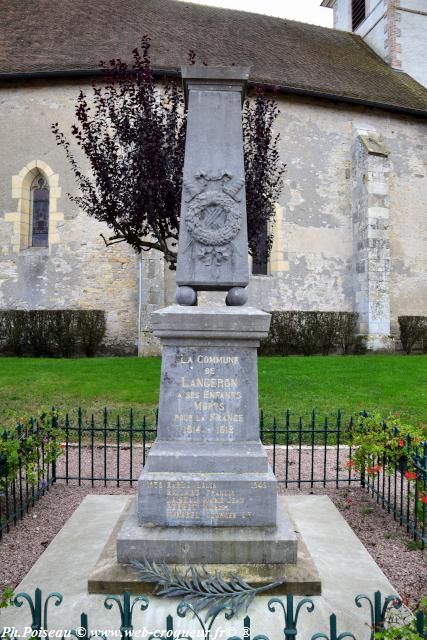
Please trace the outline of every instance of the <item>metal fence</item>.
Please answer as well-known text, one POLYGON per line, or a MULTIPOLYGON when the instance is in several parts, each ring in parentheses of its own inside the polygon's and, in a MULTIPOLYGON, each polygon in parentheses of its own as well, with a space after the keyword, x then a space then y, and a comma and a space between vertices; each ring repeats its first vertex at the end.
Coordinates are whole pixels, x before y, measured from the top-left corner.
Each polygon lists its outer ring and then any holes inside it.
POLYGON ((29 438, 37 439, 39 432, 39 423, 31 419, 25 428, 19 424, 12 434, 5 430, 0 436, 2 443, 8 444, 13 439, 18 442, 19 446, 17 453, 17 468, 11 478, 8 472, 6 454, 0 452, 0 541, 4 530, 9 531, 10 525, 15 523, 27 513, 37 500, 47 492, 56 479, 56 461, 50 461, 45 452, 46 443, 42 440, 34 452, 34 472, 31 478, 28 477, 23 460, 23 455, 29 438))
MULTIPOLYGON (((381 472, 373 476, 358 473, 346 464, 352 451, 351 442, 355 426, 353 416, 346 420, 339 411, 333 418, 321 418, 313 411, 307 419, 294 416, 288 410, 280 417, 269 417, 260 412, 260 437, 266 448, 276 478, 283 489, 311 489, 315 487, 361 486, 407 530, 423 547, 427 541, 426 529, 427 505, 423 498, 427 492, 427 442, 413 449, 409 443, 406 453, 412 457, 418 480, 412 484, 397 465, 391 476, 381 472)), ((139 416, 131 410, 125 417, 104 410, 100 416, 88 415, 80 408, 74 415, 68 414, 60 421, 63 434, 63 453, 55 463, 47 464, 43 461, 43 451, 39 452, 40 457, 41 479, 37 486, 29 485, 22 471, 2 491, 0 498, 0 537, 4 528, 8 530, 55 481, 85 485, 110 487, 133 486, 137 481, 157 432, 156 417, 139 416)))
MULTIPOLYGON (((118 487, 129 482, 131 486, 137 481, 157 433, 156 416, 152 416, 151 420, 145 416, 137 418, 132 409, 126 417, 116 416, 104 410, 98 421, 93 414, 87 415, 79 408, 74 420, 67 414, 64 421, 64 454, 57 462, 56 479, 70 482, 75 481, 80 485, 89 482, 94 486, 98 483, 108 486, 114 485, 118 487)), ((351 451, 351 435, 353 431, 353 416, 345 422, 340 411, 334 417, 321 419, 313 411, 307 421, 286 411, 282 420, 275 417, 270 419, 260 412, 260 437, 267 450, 273 470, 279 482, 289 487, 294 485, 298 488, 330 485, 338 486, 362 481, 361 477, 345 464, 351 451)))
MULTIPOLYGON (((413 538, 424 549, 427 542, 427 502, 425 497, 427 493, 427 443, 425 442, 419 446, 412 448, 408 446, 408 454, 412 459, 416 477, 415 481, 406 480, 404 469, 394 468, 393 474, 387 475, 382 472, 371 476, 367 475, 364 479, 363 485, 380 506, 393 515, 394 520, 399 522, 413 538)), ((384 468, 385 460, 377 460, 384 468)))
MULTIPOLYGON (((217 623, 223 620, 229 624, 232 617, 229 606, 222 604, 206 621, 203 614, 199 614, 188 601, 183 601, 175 608, 179 618, 185 618, 188 613, 199 627, 183 635, 175 630, 173 614, 168 614, 165 619, 164 628, 150 632, 145 635, 150 640, 157 638, 163 640, 178 638, 190 640, 194 637, 210 640, 216 637, 217 623)), ((296 600, 292 594, 283 598, 273 597, 269 599, 263 618, 274 615, 278 620, 277 629, 282 631, 277 637, 286 640, 296 640, 304 630, 305 615, 315 613, 316 607, 312 599, 307 597, 296 600)), ((33 596, 24 592, 17 594, 14 599, 14 605, 19 607, 26 603, 30 614, 27 621, 27 627, 31 627, 32 637, 55 637, 56 630, 48 624, 48 611, 50 602, 59 607, 63 602, 63 596, 58 592, 52 592, 45 598, 38 587, 33 596)), ((138 609, 144 612, 150 607, 150 600, 144 596, 131 597, 126 590, 121 596, 107 596, 104 601, 104 607, 110 610, 114 607, 117 613, 117 637, 124 640, 134 637, 141 637, 141 623, 137 624, 134 615, 138 609)), ((365 609, 367 613, 365 622, 369 636, 373 640, 376 632, 383 632, 389 625, 390 613, 401 608, 401 600, 395 595, 384 596, 378 591, 371 597, 362 593, 355 597, 354 606, 365 609)), ((343 640, 347 638, 355 639, 355 635, 350 631, 339 631, 339 618, 333 612, 329 618, 329 628, 320 630, 311 636, 311 640, 343 640)), ((90 625, 87 613, 82 613, 79 620, 75 620, 75 627, 64 633, 63 638, 72 636, 86 640, 96 637, 103 638, 102 630, 95 631, 90 625)), ((226 640, 269 640, 267 636, 260 633, 254 637, 250 615, 246 615, 242 621, 240 635, 234 634, 226 640)), ((427 638, 427 625, 424 613, 419 611, 412 622, 413 630, 422 638, 427 638)), ((16 637, 16 629, 12 627, 4 627, 0 632, 0 637, 10 640, 16 637)), ((403 617, 406 624, 408 616, 403 617)))

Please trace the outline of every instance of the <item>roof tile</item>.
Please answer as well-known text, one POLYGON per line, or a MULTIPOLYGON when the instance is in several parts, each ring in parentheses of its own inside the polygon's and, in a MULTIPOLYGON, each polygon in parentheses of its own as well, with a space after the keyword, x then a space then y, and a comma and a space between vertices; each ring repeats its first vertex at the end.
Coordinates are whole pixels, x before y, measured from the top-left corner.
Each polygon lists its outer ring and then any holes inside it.
POLYGON ((348 32, 251 13, 192 4, 175 0, 94 0, 38 0, 36 4, 13 0, 0 5, 0 74, 98 69, 100 61, 116 57, 127 60, 144 33, 152 38, 152 67, 175 70, 187 61, 188 50, 195 49, 198 63, 251 65, 251 80, 303 92, 341 97, 345 99, 366 101, 384 106, 427 113, 427 90, 407 74, 393 70, 356 35, 348 32))

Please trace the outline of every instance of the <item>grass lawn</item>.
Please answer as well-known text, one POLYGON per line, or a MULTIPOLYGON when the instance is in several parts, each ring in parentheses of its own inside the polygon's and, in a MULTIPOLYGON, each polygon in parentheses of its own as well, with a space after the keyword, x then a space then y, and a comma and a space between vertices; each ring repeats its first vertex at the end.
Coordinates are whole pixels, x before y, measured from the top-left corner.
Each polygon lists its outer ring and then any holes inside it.
MULTIPOLYGON (((400 412, 402 419, 418 424, 427 422, 427 356, 370 355, 355 357, 331 356, 259 358, 259 384, 260 406, 269 415, 279 415, 288 407, 293 414, 306 416, 313 408, 321 415, 331 415, 341 408, 346 416, 359 410, 378 411, 384 415, 400 412)), ((39 359, 33 358, 2 358, 0 360, 0 417, 4 422, 12 410, 24 418, 41 407, 58 406, 72 411, 80 405, 87 410, 99 411, 103 406, 125 413, 130 406, 140 412, 152 413, 158 402, 160 358, 39 359)))

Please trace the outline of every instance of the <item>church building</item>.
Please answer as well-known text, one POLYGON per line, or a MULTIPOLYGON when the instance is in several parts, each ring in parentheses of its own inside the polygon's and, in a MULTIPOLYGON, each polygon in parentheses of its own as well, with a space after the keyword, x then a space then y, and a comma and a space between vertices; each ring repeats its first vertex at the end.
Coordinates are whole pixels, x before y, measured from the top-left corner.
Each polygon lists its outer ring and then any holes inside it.
POLYGON ((427 315, 427 0, 319 0, 325 11, 333 10, 334 29, 252 13, 188 3, 183 0, 60 0, 40 0, 35 5, 17 0, 7 0, 0 7, 0 309, 105 309, 107 320, 106 350, 118 354, 157 354, 159 348, 150 331, 150 312, 173 302, 176 278, 158 253, 151 251, 140 256, 124 243, 107 248, 101 236, 109 231, 70 202, 67 193, 78 195, 73 175, 62 148, 57 146, 51 127, 56 121, 69 138, 78 91, 90 93, 92 80, 102 84, 101 60, 128 59, 144 34, 150 36, 152 65, 157 77, 179 76, 180 65, 187 63, 189 50, 196 51, 198 63, 251 66, 250 85, 262 85, 274 94, 280 110, 276 123, 282 160, 287 166, 282 194, 276 205, 273 248, 268 265, 253 265, 248 304, 267 310, 356 311, 359 315, 357 331, 372 351, 391 351, 400 347, 398 339, 398 315, 427 315))

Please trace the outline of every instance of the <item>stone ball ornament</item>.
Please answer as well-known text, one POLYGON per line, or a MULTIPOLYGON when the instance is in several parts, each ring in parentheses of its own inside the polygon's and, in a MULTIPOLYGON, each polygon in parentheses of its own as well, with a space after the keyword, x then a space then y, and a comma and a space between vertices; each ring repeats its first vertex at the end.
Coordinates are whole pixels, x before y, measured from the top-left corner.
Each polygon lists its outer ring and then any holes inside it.
POLYGON ((242 287, 233 287, 229 289, 226 298, 226 306, 241 306, 245 305, 248 299, 248 294, 246 289, 242 287))
POLYGON ((197 293, 192 287, 188 286, 179 286, 176 291, 175 300, 178 305, 189 306, 197 306, 197 293))

